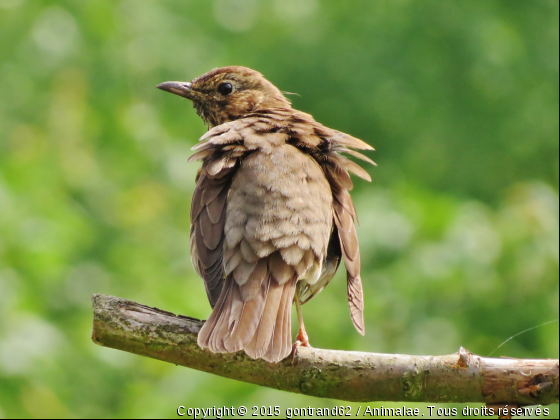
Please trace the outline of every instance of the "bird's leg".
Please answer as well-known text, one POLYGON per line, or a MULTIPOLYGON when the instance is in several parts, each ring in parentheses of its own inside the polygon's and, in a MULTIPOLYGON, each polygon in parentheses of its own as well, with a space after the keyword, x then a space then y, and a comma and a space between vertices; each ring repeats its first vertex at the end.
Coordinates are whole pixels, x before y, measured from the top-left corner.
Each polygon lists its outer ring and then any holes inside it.
POLYGON ((301 306, 298 293, 295 293, 295 299, 296 309, 299 325, 299 331, 296 337, 296 341, 294 345, 294 349, 300 346, 310 347, 308 336, 305 329, 303 318, 301 310, 301 306))
POLYGON ((307 335, 304 324, 301 310, 301 306, 298 293, 297 294, 297 290, 295 294, 295 299, 296 309, 299 325, 299 331, 297 337, 296 335, 296 340, 292 348, 292 366, 295 362, 295 357, 297 353, 297 349, 301 346, 307 347, 311 347, 309 343, 308 335, 307 335))

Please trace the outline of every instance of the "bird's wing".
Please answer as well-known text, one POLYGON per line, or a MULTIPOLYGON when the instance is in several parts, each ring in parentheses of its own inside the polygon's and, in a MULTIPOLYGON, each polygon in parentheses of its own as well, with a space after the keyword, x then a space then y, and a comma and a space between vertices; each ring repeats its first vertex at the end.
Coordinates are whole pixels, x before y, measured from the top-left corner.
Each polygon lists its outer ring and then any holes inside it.
POLYGON ((347 272, 347 284, 348 300, 351 318, 358 332, 364 335, 363 302, 363 293, 360 272, 360 256, 357 235, 355 228, 354 221, 356 215, 354 207, 347 189, 340 189, 334 196, 333 204, 335 217, 334 218, 337 229, 341 247, 342 254, 347 272))
POLYGON ((247 151, 240 141, 240 136, 232 129, 229 123, 217 127, 207 132, 193 149, 197 152, 190 157, 189 161, 203 160, 203 164, 198 173, 196 189, 193 195, 191 207, 191 228, 190 235, 191 257, 194 266, 199 276, 203 278, 208 298, 212 308, 217 303, 224 281, 223 252, 224 230, 227 206, 227 198, 232 178, 239 165, 239 160, 247 151))
POLYGON ((320 279, 313 288, 309 287, 301 292, 306 301, 310 299, 326 286, 335 273, 342 255, 347 271, 347 286, 348 300, 351 318, 355 327, 361 334, 365 333, 363 314, 363 292, 360 274, 360 257, 357 234, 354 223, 357 219, 357 214, 348 191, 352 190, 353 185, 349 172, 371 182, 368 172, 354 162, 339 153, 345 153, 375 165, 369 158, 351 149, 374 150, 371 146, 361 140, 344 133, 326 127, 316 122, 307 114, 299 112, 294 116, 295 124, 291 127, 297 147, 307 150, 321 164, 331 188, 333 196, 334 226, 327 255, 320 279))
POLYGON ((339 153, 346 153, 375 165, 375 163, 365 156, 350 149, 374 150, 368 144, 347 134, 332 130, 335 133, 328 138, 330 150, 327 154, 325 170, 333 191, 334 220, 337 227, 341 250, 347 272, 347 291, 350 314, 355 327, 362 335, 365 333, 363 313, 364 305, 362 284, 360 274, 360 255, 357 235, 354 222, 357 221, 357 214, 349 192, 353 186, 349 176, 349 171, 365 180, 372 181, 368 172, 354 162, 339 153))

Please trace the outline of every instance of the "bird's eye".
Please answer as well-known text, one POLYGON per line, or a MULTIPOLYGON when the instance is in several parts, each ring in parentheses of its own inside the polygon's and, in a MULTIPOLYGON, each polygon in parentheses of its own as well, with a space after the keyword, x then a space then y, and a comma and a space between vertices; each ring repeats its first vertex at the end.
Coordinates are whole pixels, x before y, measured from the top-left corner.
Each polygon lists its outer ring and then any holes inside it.
POLYGON ((233 86, 229 83, 221 83, 218 87, 218 92, 221 94, 225 96, 229 94, 233 91, 233 86))

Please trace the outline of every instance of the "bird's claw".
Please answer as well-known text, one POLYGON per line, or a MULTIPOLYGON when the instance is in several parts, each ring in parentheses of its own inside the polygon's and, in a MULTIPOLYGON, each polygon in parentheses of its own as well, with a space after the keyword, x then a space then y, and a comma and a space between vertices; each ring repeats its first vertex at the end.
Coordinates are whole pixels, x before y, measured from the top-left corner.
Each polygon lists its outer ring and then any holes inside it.
POLYGON ((296 340, 292 347, 292 366, 295 362, 295 357, 297 353, 297 349, 300 347, 306 347, 310 348, 312 347, 309 342, 309 339, 306 333, 300 331, 296 337, 296 340))

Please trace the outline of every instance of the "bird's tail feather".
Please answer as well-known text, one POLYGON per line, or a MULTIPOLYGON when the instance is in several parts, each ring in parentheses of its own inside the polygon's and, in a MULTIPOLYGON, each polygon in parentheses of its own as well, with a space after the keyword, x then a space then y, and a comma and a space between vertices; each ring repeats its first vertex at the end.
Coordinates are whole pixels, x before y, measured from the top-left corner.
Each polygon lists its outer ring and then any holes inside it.
POLYGON ((226 278, 225 283, 219 298, 209 318, 200 331, 198 337, 198 345, 217 353, 232 352, 243 350, 251 357, 257 359, 261 358, 269 362, 275 363, 290 355, 292 345, 291 328, 291 310, 297 279, 297 273, 288 281, 280 285, 267 268, 258 292, 244 301, 241 289, 231 274, 226 278))

